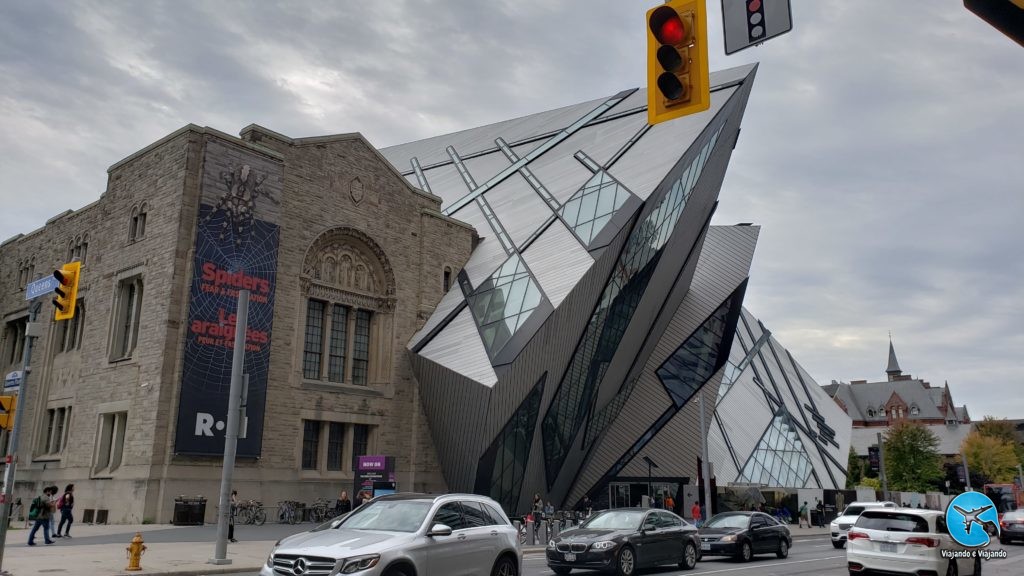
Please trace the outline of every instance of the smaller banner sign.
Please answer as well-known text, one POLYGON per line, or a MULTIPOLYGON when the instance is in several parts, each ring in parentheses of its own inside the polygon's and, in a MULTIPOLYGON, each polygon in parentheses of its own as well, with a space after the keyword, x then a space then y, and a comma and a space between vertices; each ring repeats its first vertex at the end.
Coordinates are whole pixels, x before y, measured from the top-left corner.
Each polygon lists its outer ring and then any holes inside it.
POLYGON ((392 493, 398 488, 395 483, 394 460, 392 456, 374 455, 376 456, 361 456, 357 457, 355 480, 355 493, 366 492, 372 496, 379 495, 375 493, 375 487, 379 486, 383 493, 392 493))

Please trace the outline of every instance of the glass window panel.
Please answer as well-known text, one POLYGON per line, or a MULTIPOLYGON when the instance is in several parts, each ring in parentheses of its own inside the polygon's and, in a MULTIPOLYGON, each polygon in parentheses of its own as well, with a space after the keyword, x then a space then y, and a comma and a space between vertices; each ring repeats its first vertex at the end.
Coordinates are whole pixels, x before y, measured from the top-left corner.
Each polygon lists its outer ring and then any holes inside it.
POLYGON ((303 372, 304 377, 308 379, 319 379, 321 372, 321 363, 323 343, 323 328, 324 302, 310 299, 307 305, 306 329, 305 336, 303 372))
POLYGON ((347 344, 346 337, 348 318, 348 309, 342 306, 334 305, 332 316, 330 346, 330 354, 328 372, 328 379, 332 382, 342 382, 344 377, 345 367, 345 356, 347 344))
POLYGON ((342 462, 344 446, 344 423, 332 422, 329 425, 327 470, 332 471, 338 471, 342 470, 342 462))
POLYGON ((302 469, 307 470, 314 470, 318 468, 319 441, 320 433, 320 421, 304 420, 302 460, 302 469))
POLYGON ((360 385, 367 385, 368 381, 368 367, 371 312, 364 310, 357 310, 356 315, 355 332, 353 346, 353 355, 352 376, 353 384, 360 385))

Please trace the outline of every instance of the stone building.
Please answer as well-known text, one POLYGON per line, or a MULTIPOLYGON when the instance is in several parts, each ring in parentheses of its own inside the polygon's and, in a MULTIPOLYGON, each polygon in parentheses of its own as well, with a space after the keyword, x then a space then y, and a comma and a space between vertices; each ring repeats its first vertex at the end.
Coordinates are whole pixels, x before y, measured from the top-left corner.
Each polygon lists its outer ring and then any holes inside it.
POLYGON ((240 442, 234 488, 269 505, 285 499, 335 498, 339 490, 353 486, 353 459, 360 454, 394 454, 396 479, 404 489, 441 490, 444 484, 405 348, 469 256, 477 239, 474 228, 440 214, 440 198, 414 188, 358 133, 295 140, 254 125, 237 137, 190 124, 110 167, 107 190, 93 204, 54 216, 39 230, 15 236, 0 245, 0 368, 5 374, 20 369, 28 307, 23 286, 75 258, 83 263, 75 320, 54 323, 52 306, 45 297, 38 317, 45 330, 34 346, 31 373, 20 403, 23 415, 16 495, 24 500, 43 485, 76 483, 77 510, 111 522, 170 521, 176 495, 207 496, 207 520, 215 516, 223 440, 237 289, 251 288, 246 368, 250 378, 247 435, 240 442))

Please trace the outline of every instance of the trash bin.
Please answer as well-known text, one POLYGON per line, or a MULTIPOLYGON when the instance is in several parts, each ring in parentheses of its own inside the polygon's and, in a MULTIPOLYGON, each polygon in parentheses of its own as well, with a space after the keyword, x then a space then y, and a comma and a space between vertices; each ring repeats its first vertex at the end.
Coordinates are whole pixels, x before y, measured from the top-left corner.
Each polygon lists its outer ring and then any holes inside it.
POLYGON ((203 525, 205 518, 205 511, 207 499, 201 496, 193 497, 188 497, 180 496, 175 498, 172 521, 172 525, 203 525))

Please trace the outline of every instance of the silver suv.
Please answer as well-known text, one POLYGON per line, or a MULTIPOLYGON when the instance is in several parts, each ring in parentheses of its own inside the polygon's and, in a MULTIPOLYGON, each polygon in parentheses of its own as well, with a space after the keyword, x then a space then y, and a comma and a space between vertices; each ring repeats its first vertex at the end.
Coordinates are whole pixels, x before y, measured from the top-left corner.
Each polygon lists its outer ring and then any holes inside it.
POLYGON ((328 576, 353 574, 363 576, 518 576, 521 570, 522 554, 517 531, 495 501, 483 496, 467 494, 431 495, 404 493, 383 496, 373 500, 344 517, 310 531, 291 536, 278 542, 261 571, 260 576, 328 576))

